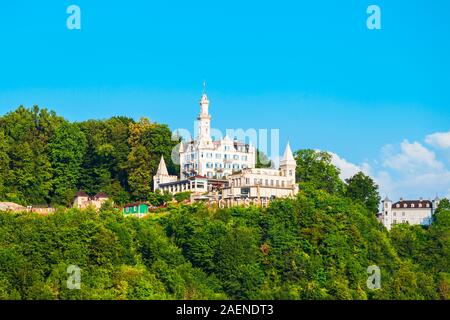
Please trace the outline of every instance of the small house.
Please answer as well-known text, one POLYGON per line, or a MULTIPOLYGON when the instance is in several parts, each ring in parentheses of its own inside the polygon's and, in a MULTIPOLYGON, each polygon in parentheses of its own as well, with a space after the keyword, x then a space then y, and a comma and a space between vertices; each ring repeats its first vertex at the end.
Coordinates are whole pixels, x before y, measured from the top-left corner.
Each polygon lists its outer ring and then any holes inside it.
POLYGON ((109 198, 107 194, 103 192, 99 192, 94 196, 90 196, 83 191, 81 190, 75 194, 73 205, 74 208, 82 209, 86 209, 87 207, 92 206, 97 210, 99 210, 104 203, 109 200, 109 198))
POLYGON ((130 214, 145 214, 149 213, 149 209, 153 208, 152 207, 150 204, 142 202, 137 202, 139 203, 134 203, 128 204, 123 207, 123 213, 127 215, 130 214))

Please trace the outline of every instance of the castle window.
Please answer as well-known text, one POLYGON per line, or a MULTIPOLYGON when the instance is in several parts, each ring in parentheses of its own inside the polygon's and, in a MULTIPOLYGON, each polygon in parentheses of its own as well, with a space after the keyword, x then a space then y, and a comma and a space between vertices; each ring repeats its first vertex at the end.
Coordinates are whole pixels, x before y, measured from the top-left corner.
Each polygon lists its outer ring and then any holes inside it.
POLYGON ((247 156, 242 156, 242 160, 245 161, 247 161, 247 156))
POLYGON ((221 158, 221 154, 217 153, 216 155, 216 159, 220 159, 221 158))
POLYGON ((413 204, 411 204, 411 207, 414 208, 416 206, 413 204))
POLYGON ((396 212, 393 212, 393 216, 396 216, 396 212))
POLYGON ((234 160, 238 160, 239 158, 239 156, 238 155, 234 155, 233 159, 234 157, 234 160))
POLYGON ((427 202, 426 207, 429 207, 429 204, 427 202))
POLYGON ((292 176, 293 175, 293 171, 291 170, 289 170, 289 176, 292 176))
POLYGON ((399 208, 400 206, 400 204, 397 204, 396 207, 399 208))

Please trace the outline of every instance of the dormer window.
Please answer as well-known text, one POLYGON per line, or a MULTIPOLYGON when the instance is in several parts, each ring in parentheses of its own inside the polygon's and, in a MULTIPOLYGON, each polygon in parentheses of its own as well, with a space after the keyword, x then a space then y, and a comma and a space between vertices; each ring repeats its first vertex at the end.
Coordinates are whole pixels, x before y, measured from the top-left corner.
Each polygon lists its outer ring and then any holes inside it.
POLYGON ((407 208, 407 204, 405 202, 404 207, 405 208, 407 208))
POLYGON ((399 208, 400 206, 400 204, 397 204, 396 207, 399 208))
POLYGON ((416 206, 413 204, 411 204, 411 207, 414 208, 416 206))
POLYGON ((426 207, 429 207, 429 204, 427 202, 426 207))
POLYGON ((422 206, 421 202, 419 205, 420 209, 422 206))

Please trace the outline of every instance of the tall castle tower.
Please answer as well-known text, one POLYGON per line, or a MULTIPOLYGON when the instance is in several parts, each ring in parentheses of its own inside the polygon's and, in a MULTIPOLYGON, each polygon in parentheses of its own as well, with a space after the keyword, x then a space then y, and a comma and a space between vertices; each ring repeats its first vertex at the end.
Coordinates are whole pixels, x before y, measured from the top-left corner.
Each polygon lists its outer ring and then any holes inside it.
POLYGON ((210 179, 225 179, 228 174, 247 168, 254 168, 256 163, 256 148, 253 146, 244 142, 233 140, 226 136, 222 139, 213 141, 211 134, 211 116, 209 113, 209 106, 210 102, 204 88, 202 96, 199 102, 200 106, 200 112, 197 118, 196 127, 197 131, 193 140, 181 142, 179 148, 180 170, 180 179, 186 179, 198 175, 206 177, 210 179))
POLYGON ((209 101, 206 93, 203 93, 202 97, 200 101, 200 113, 197 119, 198 121, 198 133, 197 140, 200 147, 204 146, 208 146, 212 141, 210 129, 211 123, 211 116, 209 113, 209 101))

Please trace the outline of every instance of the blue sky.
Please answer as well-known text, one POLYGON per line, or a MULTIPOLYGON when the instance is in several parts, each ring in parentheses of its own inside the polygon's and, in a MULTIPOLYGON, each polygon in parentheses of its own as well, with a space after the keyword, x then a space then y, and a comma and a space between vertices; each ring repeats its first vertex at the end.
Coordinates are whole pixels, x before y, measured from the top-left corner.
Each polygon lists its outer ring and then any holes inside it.
POLYGON ((436 193, 444 196, 450 193, 450 131, 450 2, 446 0, 384 1, 379 0, 255 1, 85 1, 28 1, 19 0, 2 3, 0 10, 0 115, 22 104, 28 106, 35 104, 52 109, 72 121, 123 115, 137 118, 145 116, 155 121, 166 123, 172 128, 193 128, 192 120, 197 115, 203 80, 207 81, 214 127, 224 130, 228 128, 280 128, 281 144, 288 139, 294 149, 311 148, 331 151, 336 154, 336 161, 347 175, 361 168, 378 180, 383 194, 393 197, 434 197, 436 193), (382 30, 368 30, 366 9, 371 3, 381 7, 382 30), (74 3, 81 8, 81 30, 68 30, 66 8, 74 3))

